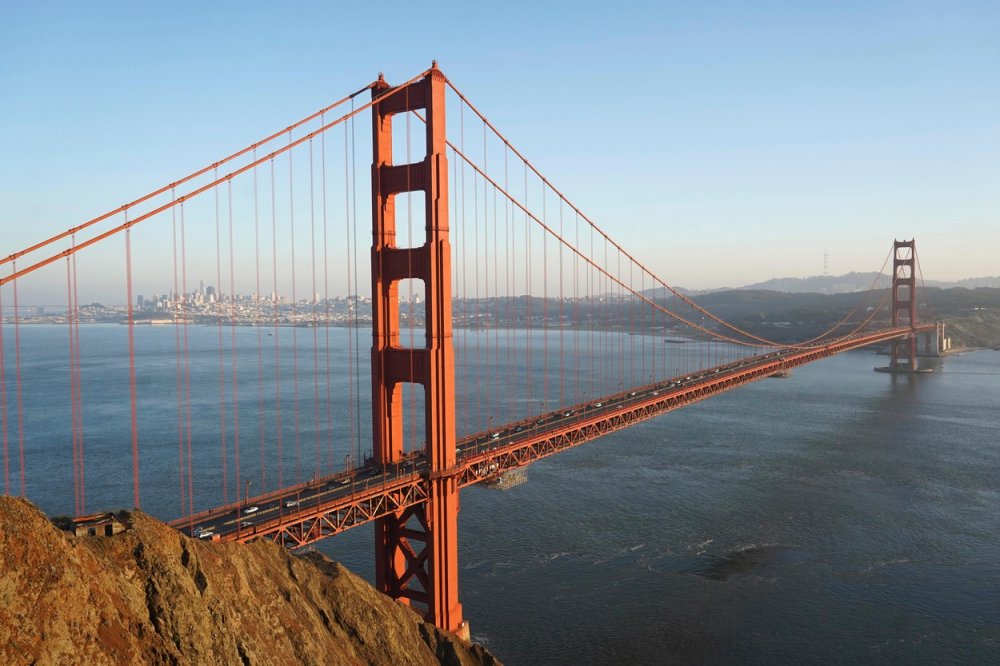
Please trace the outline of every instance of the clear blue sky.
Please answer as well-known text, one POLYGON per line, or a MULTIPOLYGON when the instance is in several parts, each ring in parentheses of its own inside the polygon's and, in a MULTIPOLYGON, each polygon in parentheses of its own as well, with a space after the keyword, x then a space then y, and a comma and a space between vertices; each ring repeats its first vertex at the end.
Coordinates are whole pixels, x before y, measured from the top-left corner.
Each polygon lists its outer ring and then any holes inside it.
POLYGON ((738 285, 773 277, 820 274, 826 249, 832 273, 877 269, 892 239, 917 237, 926 278, 943 279, 1000 274, 1000 3, 994 2, 605 2, 410 3, 268 2, 5 2, 0 9, 0 143, 0 233, 3 255, 127 201, 279 128, 385 73, 390 82, 404 80, 428 66, 432 58, 569 197, 672 284, 697 288, 738 285))

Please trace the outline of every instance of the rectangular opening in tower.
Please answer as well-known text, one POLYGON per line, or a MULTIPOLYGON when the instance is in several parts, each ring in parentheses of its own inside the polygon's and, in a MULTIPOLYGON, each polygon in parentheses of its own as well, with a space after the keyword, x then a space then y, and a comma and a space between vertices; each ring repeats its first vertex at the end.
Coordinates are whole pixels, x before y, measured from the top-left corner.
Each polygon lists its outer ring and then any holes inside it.
POLYGON ((426 124, 415 114, 419 113, 421 117, 426 118, 426 112, 423 108, 415 112, 409 112, 397 113, 391 116, 392 134, 393 163, 397 165, 421 162, 427 153, 426 124))
POLYGON ((397 287, 399 306, 399 346, 407 348, 421 349, 426 348, 426 334, 425 285, 423 280, 415 278, 398 280, 397 287))
POLYGON ((426 196, 422 190, 401 193, 395 195, 395 213, 396 247, 403 249, 421 247, 426 241, 426 196))

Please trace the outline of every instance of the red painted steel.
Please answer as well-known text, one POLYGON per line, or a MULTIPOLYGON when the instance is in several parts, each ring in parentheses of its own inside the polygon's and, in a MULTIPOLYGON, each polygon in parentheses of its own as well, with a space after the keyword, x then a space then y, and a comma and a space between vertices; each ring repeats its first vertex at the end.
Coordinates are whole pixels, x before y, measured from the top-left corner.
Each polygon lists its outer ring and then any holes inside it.
MULTIPOLYGON (((372 101, 328 123, 323 110, 264 141, 288 133, 288 144, 258 158, 257 144, 103 216, 0 260, 12 266, 0 285, 13 282, 15 363, 22 495, 25 480, 17 278, 66 257, 70 332, 71 397, 74 414, 74 471, 78 487, 78 514, 85 507, 75 252, 120 233, 125 233, 134 501, 139 505, 138 446, 130 228, 175 206, 180 213, 182 293, 187 293, 183 202, 214 188, 216 195, 216 281, 222 287, 218 186, 226 184, 229 197, 230 289, 234 294, 232 178, 253 169, 256 219, 256 167, 270 161, 272 237, 277 239, 273 158, 309 141, 310 201, 314 198, 312 138, 370 108, 373 126, 372 203, 372 337, 373 459, 355 469, 239 501, 237 373, 234 304, 230 300, 234 433, 237 502, 172 521, 173 526, 223 542, 270 538, 292 547, 304 546, 363 523, 375 522, 376 587, 390 596, 417 607, 436 626, 468 636, 458 596, 457 532, 460 489, 678 408, 798 366, 866 345, 890 343, 892 368, 916 370, 916 335, 935 329, 935 324, 917 324, 915 285, 916 253, 914 241, 894 241, 891 328, 861 335, 889 296, 852 333, 821 345, 818 338, 723 364, 718 341, 754 347, 769 341, 736 328, 676 292, 637 261, 556 190, 452 85, 436 66, 394 88, 380 78, 371 85, 372 101), (702 346, 701 361, 719 366, 656 382, 656 357, 647 384, 622 391, 622 384, 646 380, 646 340, 620 337, 616 355, 602 332, 600 357, 610 356, 618 374, 620 392, 502 426, 486 421, 487 430, 456 441, 456 392, 452 323, 452 285, 447 151, 473 169, 475 261, 479 261, 479 186, 482 182, 483 225, 489 245, 487 186, 507 199, 524 217, 526 311, 531 329, 531 247, 529 219, 543 231, 540 266, 547 278, 550 240, 558 242, 559 321, 563 322, 563 245, 573 262, 575 302, 578 264, 620 299, 619 316, 633 334, 646 328, 645 309, 670 316, 705 334, 714 345, 702 346), (445 137, 445 95, 449 85, 483 122, 483 166, 478 166, 445 137), (410 278, 424 281, 426 338, 423 348, 401 346, 399 282, 410 278), (423 191, 427 236, 420 247, 402 248, 397 245, 396 195, 423 191), (425 123, 426 152, 419 162, 394 164, 392 117, 412 112, 425 123), (420 384, 424 391, 424 450, 404 454, 402 384, 420 384), (125 222, 64 250, 18 270, 16 259, 105 220, 122 210, 125 222), (213 169, 211 181, 129 220, 128 209, 213 169), (488 127, 504 144, 504 183, 489 177, 486 167, 488 127), (655 289, 668 290, 700 316, 698 322, 671 311, 647 295, 647 273, 655 289), (525 201, 511 196, 505 166, 508 149, 524 161, 525 201), (542 181, 541 218, 527 208, 529 167, 542 181), (558 195, 559 227, 546 216, 546 187, 558 195), (293 141, 290 129, 318 116, 321 127, 293 141), (563 228, 563 204, 575 213, 576 244, 568 242, 569 230, 563 228), (217 167, 250 151, 252 160, 220 177, 217 167), (590 257, 580 249, 579 220, 590 225, 590 257), (603 265, 594 253, 594 233, 605 240, 603 265), (618 257, 616 270, 608 260, 609 246, 618 257), (637 378, 636 344, 643 348, 637 378), (747 339, 732 338, 720 332, 726 329, 747 339), (705 318, 724 327, 713 331, 705 318)), ((176 329, 179 450, 182 504, 194 511, 187 321, 183 320, 183 373, 179 333, 176 329)), ((218 321, 223 498, 226 494, 226 375, 221 317, 218 321)), ((279 487, 283 485, 278 305, 275 299, 275 382, 279 487)), ((297 351, 294 326, 291 331, 296 460, 299 466, 297 351)), ((292 160, 289 156, 289 211, 292 265, 295 261, 292 160)), ((6 395, 2 407, 5 491, 9 491, 6 395)), ((565 395, 564 331, 559 328, 559 396, 565 395)), ((315 421, 319 422, 317 332, 313 331, 315 421)), ((485 297, 490 298, 489 247, 483 250, 485 297)), ((541 320, 549 321, 549 285, 543 281, 541 320)), ((548 370, 548 325, 543 325, 541 367, 548 370)), ((497 236, 494 227, 493 289, 498 297, 497 236)), ((528 393, 531 397, 531 346, 526 342, 528 393)), ((478 321, 480 269, 475 267, 474 286, 478 321)), ((312 293, 317 294, 315 250, 313 246, 312 293)), ((293 316, 297 299, 294 269, 291 283, 293 316)), ((274 290, 277 295, 277 245, 274 241, 274 290)), ((549 395, 547 371, 541 379, 543 399, 549 395)), ((483 362, 478 336, 474 341, 476 362, 483 362)), ((474 382, 493 379, 473 368, 474 382)), ((821 339, 852 319, 853 310, 821 339)), ((316 474, 320 468, 320 439, 317 431, 316 474)), ((177 254, 175 229, 174 284, 177 292, 177 254)), ((0 359, 0 395, 4 392, 4 366, 0 359)), ((499 342, 491 349, 498 364, 499 342)), ((478 401, 475 422, 482 428, 478 401)), ((256 292, 260 292, 259 255, 256 292)), ((319 323, 314 301, 313 326, 319 323)))
POLYGON ((445 129, 445 77, 435 65, 422 80, 393 89, 380 77, 373 88, 373 165, 372 169, 373 219, 372 274, 373 326, 372 373, 373 404, 373 449, 376 465, 397 464, 403 457, 402 383, 416 383, 425 387, 426 503, 386 513, 376 519, 376 588, 406 603, 417 602, 425 607, 426 618, 439 627, 463 633, 462 607, 458 600, 457 533, 459 503, 457 477, 450 471, 456 466, 455 379, 451 308, 451 255, 448 220, 448 177, 445 129), (411 278, 424 280, 426 299, 426 346, 422 349, 400 347, 398 281, 411 278), (426 115, 426 157, 419 163, 395 165, 392 158, 392 116, 424 108, 426 115), (415 191, 425 192, 426 242, 418 248, 398 248, 396 241, 395 195, 415 191), (395 95, 381 99, 391 89, 395 95))
MULTIPOLYGON (((917 322, 915 284, 916 286, 915 273, 916 255, 915 240, 908 241, 894 241, 893 254, 893 265, 891 319, 891 326, 896 327, 901 326, 900 315, 901 310, 906 316, 905 324, 915 329, 917 322), (905 297, 901 297, 900 290, 905 288, 905 297)), ((905 338, 893 341, 891 348, 891 357, 890 368, 896 369, 906 368, 913 371, 917 368, 916 353, 917 339, 915 330, 913 334, 905 338), (900 363, 900 358, 906 358, 906 365, 900 363)))
MULTIPOLYGON (((781 372, 851 350, 934 330, 935 323, 918 326, 883 330, 860 336, 855 336, 807 350, 790 349, 706 370, 689 380, 681 376, 607 396, 519 422, 493 427, 493 431, 517 433, 508 440, 495 444, 488 431, 469 436, 458 443, 455 464, 443 474, 460 488, 475 484, 549 456, 666 413, 781 372), (574 416, 560 423, 548 422, 569 411, 574 416), (605 409, 591 411, 596 401, 605 404, 605 409)), ((393 516, 409 519, 428 515, 414 507, 430 504, 432 488, 426 482, 429 475, 426 452, 401 456, 397 463, 363 466, 351 474, 339 474, 246 500, 256 505, 281 505, 286 500, 317 494, 320 499, 316 504, 283 512, 242 532, 230 531, 219 535, 217 540, 246 542, 258 538, 271 538, 293 547, 304 546, 359 525, 393 516), (345 489, 335 497, 331 488, 345 489)), ((169 524, 177 528, 232 520, 243 504, 236 503, 173 521, 169 524)), ((405 570, 419 579, 422 574, 413 564, 427 563, 424 551, 416 552, 408 542, 401 555, 405 570)), ((423 539, 423 532, 396 522, 397 535, 408 539, 423 539)))

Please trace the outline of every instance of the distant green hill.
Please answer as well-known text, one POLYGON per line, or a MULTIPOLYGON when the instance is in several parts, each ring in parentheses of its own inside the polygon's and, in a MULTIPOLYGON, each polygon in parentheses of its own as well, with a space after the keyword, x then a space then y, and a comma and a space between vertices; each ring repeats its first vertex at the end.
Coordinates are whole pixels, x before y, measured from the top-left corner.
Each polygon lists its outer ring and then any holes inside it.
MULTIPOLYGON (((852 272, 838 276, 815 276, 804 278, 775 278, 762 282, 744 286, 738 289, 755 291, 764 290, 792 293, 810 293, 833 294, 866 291, 879 275, 873 272, 869 273, 852 272)), ((969 278, 957 281, 937 281, 929 280, 925 282, 927 287, 951 288, 956 287, 971 289, 983 287, 992 288, 1000 288, 1000 276, 993 277, 969 278)))
MULTIPOLYGON (((709 293, 693 298, 699 305, 739 327, 767 338, 782 341, 798 341, 820 334, 836 324, 851 310, 859 306, 851 320, 859 322, 888 295, 888 290, 882 289, 863 297, 859 292, 834 294, 812 293, 787 293, 764 290, 734 290, 709 293)), ((949 331, 956 346, 1000 346, 1000 288, 979 287, 974 289, 926 287, 918 290, 918 317, 924 321, 943 320, 951 327, 949 331)), ((878 319, 887 323, 888 312, 878 319)))

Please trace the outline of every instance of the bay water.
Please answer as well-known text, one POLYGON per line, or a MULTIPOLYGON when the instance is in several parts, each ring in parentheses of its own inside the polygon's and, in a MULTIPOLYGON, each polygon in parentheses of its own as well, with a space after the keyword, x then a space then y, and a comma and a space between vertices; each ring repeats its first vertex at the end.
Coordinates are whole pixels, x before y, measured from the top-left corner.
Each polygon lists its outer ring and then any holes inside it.
MULTIPOLYGON (((933 375, 895 376, 871 371, 886 360, 860 350, 797 368, 791 378, 760 381, 536 463, 527 469, 527 482, 503 492, 474 486, 462 492, 459 534, 460 596, 474 636, 508 664, 833 663, 1000 663, 1000 353, 982 350, 934 361, 933 375)), ((52 515, 73 509, 65 327, 21 326, 27 496, 52 515)), ((81 326, 88 509, 129 506, 131 496, 127 366, 122 326, 81 326)), ((180 515, 176 333, 173 326, 136 329, 143 360, 138 376, 143 509, 166 520, 180 515)), ((199 509, 220 500, 218 435, 219 375, 215 328, 191 326, 189 333, 193 453, 199 509)), ((345 433, 353 428, 362 449, 369 426, 367 368, 355 369, 346 351, 351 329, 331 329, 331 431, 321 437, 320 466, 342 468, 344 455, 360 456, 345 433), (357 391, 360 414, 349 409, 345 396, 357 391)), ((241 373, 224 387, 227 395, 258 396, 268 405, 259 423, 266 428, 293 394, 287 372, 276 399, 273 381, 259 382, 254 363, 260 330, 239 329, 241 373)), ((364 576, 372 578, 372 531, 363 526, 314 546, 364 576)), ((259 438, 257 415, 240 424, 245 476, 259 486, 277 482, 274 462, 262 473, 254 453, 260 445, 273 455, 273 438, 259 438)), ((309 474, 315 437, 309 430, 284 436, 286 481, 309 474)), ((301 418, 309 421, 314 384, 311 356, 303 361, 301 418)), ((12 492, 18 493, 16 424, 11 410, 10 435, 12 492)), ((13 410, 15 392, 10 336, 6 336, 8 403, 13 410)))

